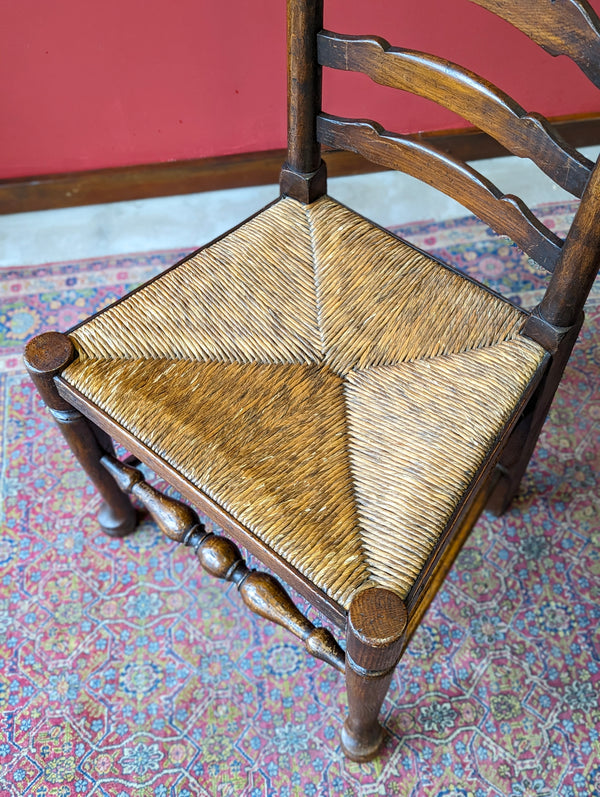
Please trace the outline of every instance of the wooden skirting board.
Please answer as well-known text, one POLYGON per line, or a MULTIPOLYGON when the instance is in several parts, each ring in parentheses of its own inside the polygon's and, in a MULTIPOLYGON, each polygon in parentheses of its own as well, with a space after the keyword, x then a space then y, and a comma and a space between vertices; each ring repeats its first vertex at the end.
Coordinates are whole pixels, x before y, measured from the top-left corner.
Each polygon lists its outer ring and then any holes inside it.
MULTIPOLYGON (((273 183, 277 182, 285 154, 284 150, 269 151, 230 155, 219 157, 29 177, 0 181, 0 213, 4 214, 199 192, 273 183)), ((506 150, 486 134, 473 128, 424 134, 417 134, 413 137, 428 141, 447 153, 464 160, 475 160, 506 155, 506 150)), ((600 144, 600 114, 553 119, 561 135, 575 147, 600 144)), ((341 176, 379 171, 380 167, 351 152, 337 151, 326 151, 323 156, 327 163, 329 176, 341 176)))

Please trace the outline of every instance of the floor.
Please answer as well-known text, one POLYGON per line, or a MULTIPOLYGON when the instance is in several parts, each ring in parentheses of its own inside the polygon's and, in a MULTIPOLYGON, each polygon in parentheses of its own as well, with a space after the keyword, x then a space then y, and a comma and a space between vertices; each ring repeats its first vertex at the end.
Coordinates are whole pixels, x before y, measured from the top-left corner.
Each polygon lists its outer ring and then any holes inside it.
MULTIPOLYGON (((231 190, 0 216, 0 266, 30 265, 114 254, 177 248, 197 248, 244 219, 277 196, 276 185, 231 190)), ((467 214, 463 207, 413 178, 393 172, 330 179, 329 191, 332 196, 384 226, 428 219, 456 218, 467 214)), ((510 157, 477 162, 474 166, 503 191, 516 194, 530 205, 561 200, 570 196, 557 187, 530 162, 510 157)), ((587 157, 595 160, 600 152, 600 146, 583 150, 587 157)))

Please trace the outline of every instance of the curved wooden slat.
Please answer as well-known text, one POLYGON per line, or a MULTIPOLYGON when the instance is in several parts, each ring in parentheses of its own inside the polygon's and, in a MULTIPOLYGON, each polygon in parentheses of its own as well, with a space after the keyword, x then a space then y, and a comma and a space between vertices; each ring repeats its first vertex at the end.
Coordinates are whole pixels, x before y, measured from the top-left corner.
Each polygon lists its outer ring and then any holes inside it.
POLYGON ((370 160, 386 167, 400 170, 429 184, 460 202, 500 234, 507 234, 538 263, 549 271, 553 270, 562 249, 562 240, 541 223, 518 197, 503 194, 493 183, 469 166, 423 143, 386 131, 378 124, 370 120, 352 120, 321 114, 317 117, 317 137, 321 143, 334 148, 341 148, 359 153, 370 160))
POLYGON ((539 0, 470 0, 474 3, 501 17, 519 29, 553 56, 564 54, 571 58, 591 81, 600 89, 600 19, 594 10, 586 0, 551 0, 542 4, 539 0))
POLYGON ((491 135, 515 155, 530 158, 557 183, 577 197, 581 197, 594 164, 561 139, 545 119, 537 114, 529 114, 510 97, 495 86, 472 72, 444 59, 424 53, 391 47, 387 41, 378 37, 347 36, 323 30, 318 37, 319 59, 322 65, 342 70, 364 72, 375 82, 423 96, 457 113, 491 135))

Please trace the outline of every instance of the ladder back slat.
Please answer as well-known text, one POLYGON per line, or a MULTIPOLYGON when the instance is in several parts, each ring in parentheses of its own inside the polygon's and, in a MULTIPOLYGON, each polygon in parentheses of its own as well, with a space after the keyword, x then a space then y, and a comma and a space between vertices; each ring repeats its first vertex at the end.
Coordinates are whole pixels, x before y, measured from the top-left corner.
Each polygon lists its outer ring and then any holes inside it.
POLYGON ((323 30, 318 37, 318 52, 321 65, 347 71, 359 71, 368 75, 375 82, 423 96, 455 112, 492 136, 515 155, 530 158, 557 183, 577 197, 581 197, 594 164, 565 142, 549 125, 546 119, 536 114, 529 114, 517 103, 495 86, 472 72, 444 59, 420 52, 391 47, 387 40, 377 37, 347 36, 323 30))
POLYGON ((508 235, 538 263, 551 272, 559 258, 562 246, 561 239, 544 226, 520 199, 511 195, 504 195, 495 185, 469 166, 421 142, 386 131, 374 121, 344 119, 321 113, 317 120, 317 134, 320 142, 330 147, 354 151, 383 166, 398 169, 429 184, 455 199, 478 216, 497 232, 508 235))
POLYGON ((571 58, 591 81, 600 88, 600 20, 594 10, 586 0, 469 0, 501 17, 520 30, 553 56, 564 54, 571 58))

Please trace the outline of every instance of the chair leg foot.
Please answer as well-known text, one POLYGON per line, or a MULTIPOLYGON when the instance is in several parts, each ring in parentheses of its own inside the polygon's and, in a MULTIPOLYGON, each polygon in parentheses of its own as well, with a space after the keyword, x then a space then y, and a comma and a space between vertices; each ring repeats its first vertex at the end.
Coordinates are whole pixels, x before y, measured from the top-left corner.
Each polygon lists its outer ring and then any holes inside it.
POLYGON ((136 529, 141 519, 141 514, 134 509, 134 513, 127 513, 124 517, 114 512, 113 508, 105 501, 103 501, 97 515, 97 519, 102 531, 108 536, 115 538, 123 538, 132 534, 136 529))
POLYGON ((404 603, 398 595, 390 590, 374 587, 359 592, 352 601, 348 618, 346 664, 346 683, 349 711, 341 733, 341 747, 348 758, 358 762, 366 762, 377 756, 384 736, 383 728, 377 719, 404 644, 407 617, 404 603))
POLYGON ((348 727, 348 721, 347 719, 342 728, 340 739, 343 752, 350 760, 361 763, 370 761, 378 755, 384 736, 383 729, 379 723, 374 727, 370 733, 358 735, 354 730, 348 727))
POLYGON ((101 464, 101 457, 107 453, 114 454, 112 443, 97 427, 76 410, 71 409, 67 412, 51 411, 57 424, 76 458, 102 497, 103 501, 97 515, 98 522, 103 532, 112 537, 122 538, 134 532, 139 522, 140 516, 128 497, 119 487, 113 478, 101 464))

